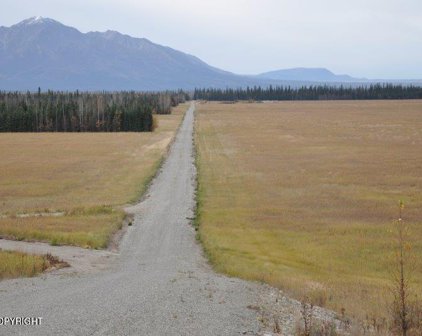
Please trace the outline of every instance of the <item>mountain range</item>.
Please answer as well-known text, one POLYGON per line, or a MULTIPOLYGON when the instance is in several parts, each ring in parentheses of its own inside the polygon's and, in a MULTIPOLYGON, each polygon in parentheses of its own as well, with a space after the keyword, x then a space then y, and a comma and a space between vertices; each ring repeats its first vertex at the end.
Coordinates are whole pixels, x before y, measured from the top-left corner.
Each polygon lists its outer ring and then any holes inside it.
POLYGON ((197 87, 241 87, 257 85, 285 85, 298 86, 308 83, 331 82, 360 82, 364 79, 358 79, 345 75, 336 75, 326 69, 316 68, 300 68, 274 71, 252 76, 239 75, 210 66, 198 58, 174 49, 156 44, 144 38, 136 38, 114 31, 82 33, 76 29, 49 18, 32 17, 10 27, 0 27, 0 90, 36 90, 39 86, 43 89, 66 90, 145 90, 190 89, 197 87))

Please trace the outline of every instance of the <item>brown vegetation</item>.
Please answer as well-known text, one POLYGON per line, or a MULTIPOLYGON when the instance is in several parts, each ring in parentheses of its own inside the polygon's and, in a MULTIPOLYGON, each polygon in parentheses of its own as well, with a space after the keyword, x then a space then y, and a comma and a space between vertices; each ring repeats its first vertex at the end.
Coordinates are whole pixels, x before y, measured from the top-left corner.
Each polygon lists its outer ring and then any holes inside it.
POLYGON ((65 267, 69 265, 48 254, 43 256, 30 255, 23 253, 7 251, 2 251, 0 248, 0 280, 3 279, 19 277, 29 277, 34 276, 46 270, 54 267, 55 268, 65 267))
POLYGON ((332 101, 328 102, 289 102, 254 104, 241 103, 229 105, 215 103, 199 104, 198 110, 196 142, 198 151, 199 187, 198 196, 199 236, 210 259, 217 269, 230 275, 264 281, 287 290, 299 298, 307 295, 316 305, 324 305, 365 322, 365 326, 359 332, 380 327, 391 316, 388 309, 390 301, 391 255, 394 248, 391 224, 397 216, 395 209, 398 199, 403 199, 407 205, 406 220, 414 236, 415 270, 413 276, 415 293, 422 297, 422 175, 422 101, 332 101))

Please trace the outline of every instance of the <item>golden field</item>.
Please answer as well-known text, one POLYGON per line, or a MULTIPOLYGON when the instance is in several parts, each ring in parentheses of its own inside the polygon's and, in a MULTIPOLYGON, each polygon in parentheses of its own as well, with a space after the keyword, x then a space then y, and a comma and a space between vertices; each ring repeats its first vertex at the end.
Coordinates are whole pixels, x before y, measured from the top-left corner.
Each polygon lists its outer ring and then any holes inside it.
POLYGON ((373 317, 380 320, 388 315, 394 244, 393 223, 398 216, 398 204, 401 199, 405 202, 404 217, 412 232, 412 251, 416 256, 413 284, 416 293, 422 296, 422 101, 323 101, 317 102, 241 103, 234 104, 206 103, 197 104, 196 136, 198 179, 198 214, 199 236, 210 259, 217 270, 233 276, 263 281, 283 289, 299 298, 309 296, 318 304, 340 311, 345 310, 346 315, 368 320, 373 317))
POLYGON ((53 244, 65 244, 96 248, 106 247, 112 234, 121 227, 124 214, 122 209, 124 205, 139 199, 160 164, 169 144, 174 136, 188 105, 183 103, 173 110, 172 115, 157 115, 158 128, 151 133, 0 133, 0 236, 14 239, 47 241, 53 244), (43 212, 41 217, 33 216, 43 212))

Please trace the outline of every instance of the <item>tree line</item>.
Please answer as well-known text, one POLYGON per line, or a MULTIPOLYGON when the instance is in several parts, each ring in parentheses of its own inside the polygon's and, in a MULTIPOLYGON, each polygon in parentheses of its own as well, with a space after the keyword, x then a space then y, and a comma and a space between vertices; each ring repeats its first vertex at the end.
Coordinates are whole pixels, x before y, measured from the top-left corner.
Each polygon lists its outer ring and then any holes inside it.
POLYGON ((298 88, 293 88, 289 86, 271 86, 263 88, 259 86, 234 89, 229 88, 223 89, 210 88, 206 89, 195 89, 194 94, 194 99, 199 100, 222 101, 253 100, 259 101, 268 100, 354 100, 389 99, 422 99, 422 87, 387 84, 374 84, 363 86, 354 87, 344 86, 330 86, 326 85, 312 86, 305 86, 298 88))
POLYGON ((171 108, 183 102, 190 97, 182 91, 172 92, 144 93, 140 92, 99 92, 95 93, 89 92, 57 92, 51 91, 43 92, 39 89, 37 93, 25 92, 0 92, 0 132, 106 132, 133 131, 137 132, 152 131, 154 127, 153 114, 171 114, 171 108))

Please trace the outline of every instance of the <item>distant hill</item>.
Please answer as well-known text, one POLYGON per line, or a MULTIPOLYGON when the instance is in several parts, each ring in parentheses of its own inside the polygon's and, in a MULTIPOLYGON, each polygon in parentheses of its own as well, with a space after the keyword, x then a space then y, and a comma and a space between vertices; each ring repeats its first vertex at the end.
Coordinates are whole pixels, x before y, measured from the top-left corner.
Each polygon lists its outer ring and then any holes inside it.
POLYGON ((286 69, 267 72, 258 75, 259 78, 288 81, 296 81, 319 82, 355 82, 366 81, 366 79, 362 79, 354 78, 348 75, 337 75, 327 69, 323 68, 293 68, 291 69, 286 69))
POLYGON ((156 44, 144 38, 134 38, 115 31, 81 33, 77 29, 66 26, 52 19, 39 17, 34 17, 9 27, 0 27, 0 89, 36 90, 39 86, 44 89, 75 90, 140 90, 191 89, 198 87, 234 87, 250 85, 267 85, 274 81, 236 75, 210 66, 196 57, 173 49, 156 44))

